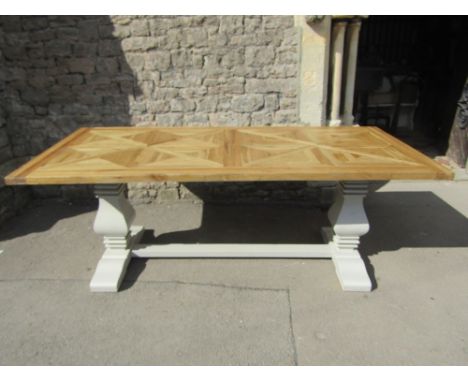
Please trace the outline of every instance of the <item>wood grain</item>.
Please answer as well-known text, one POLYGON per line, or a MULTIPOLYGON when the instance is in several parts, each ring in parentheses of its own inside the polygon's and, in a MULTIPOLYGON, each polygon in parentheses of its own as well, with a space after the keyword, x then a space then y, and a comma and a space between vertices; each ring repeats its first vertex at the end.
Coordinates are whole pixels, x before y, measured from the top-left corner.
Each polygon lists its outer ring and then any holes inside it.
POLYGON ((451 171, 376 127, 261 127, 239 128, 203 127, 144 127, 108 127, 104 128, 81 128, 7 176, 4 181, 9 185, 67 184, 95 184, 149 181, 260 181, 351 180, 432 179, 453 179, 451 171))

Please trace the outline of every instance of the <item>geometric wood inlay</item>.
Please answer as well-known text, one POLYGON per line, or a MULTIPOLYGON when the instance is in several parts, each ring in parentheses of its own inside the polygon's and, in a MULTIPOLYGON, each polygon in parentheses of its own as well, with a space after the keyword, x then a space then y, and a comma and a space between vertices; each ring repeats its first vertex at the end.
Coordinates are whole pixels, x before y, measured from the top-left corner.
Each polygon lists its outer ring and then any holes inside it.
POLYGON ((453 179, 451 171, 390 135, 375 127, 261 127, 239 128, 217 127, 125 127, 81 128, 13 172, 5 178, 6 184, 86 184, 120 183, 142 181, 196 181, 353 180, 428 179, 453 179))

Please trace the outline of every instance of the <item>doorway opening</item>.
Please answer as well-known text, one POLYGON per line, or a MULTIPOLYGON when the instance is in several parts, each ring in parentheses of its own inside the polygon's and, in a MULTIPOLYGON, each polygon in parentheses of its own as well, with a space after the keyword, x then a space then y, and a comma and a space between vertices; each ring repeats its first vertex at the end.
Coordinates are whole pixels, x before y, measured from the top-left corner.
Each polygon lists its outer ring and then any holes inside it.
POLYGON ((459 99, 468 74, 468 18, 464 16, 371 16, 363 20, 359 41, 355 99, 355 114, 357 123, 361 125, 375 125, 405 141, 417 149, 432 157, 446 154, 449 138, 459 99))

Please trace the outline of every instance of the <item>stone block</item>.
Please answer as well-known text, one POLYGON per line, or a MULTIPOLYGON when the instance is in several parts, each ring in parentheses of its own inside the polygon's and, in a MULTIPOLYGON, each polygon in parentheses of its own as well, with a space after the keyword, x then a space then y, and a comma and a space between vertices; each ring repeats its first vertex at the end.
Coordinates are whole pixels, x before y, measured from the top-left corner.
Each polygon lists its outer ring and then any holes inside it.
POLYGON ((181 113, 164 113, 160 114, 157 114, 155 117, 156 124, 160 126, 173 126, 182 125, 183 123, 183 114, 181 113))
POLYGON ((42 29, 46 28, 48 25, 48 21, 47 17, 43 16, 23 16, 22 19, 22 23, 21 23, 24 30, 31 31, 42 29))
POLYGON ((186 201, 198 202, 202 202, 202 199, 201 199, 195 194, 189 190, 184 184, 180 185, 179 194, 181 200, 186 201))
POLYGON ((219 34, 217 27, 216 30, 212 33, 208 32, 208 40, 209 46, 220 47, 226 46, 229 40, 229 39, 228 35, 224 32, 220 32, 219 34))
POLYGON ((96 69, 98 73, 104 73, 110 75, 114 75, 118 73, 119 71, 119 64, 117 58, 113 57, 106 57, 104 58, 98 58, 96 62, 96 69))
POLYGON ((87 58, 96 56, 97 54, 98 48, 98 44, 89 42, 90 43, 79 42, 77 42, 73 44, 73 56, 76 57, 87 57, 87 58))
POLYGON ((44 59, 45 57, 45 53, 44 48, 42 43, 39 43, 35 44, 30 44, 28 48, 27 54, 30 59, 44 59))
POLYGON ((158 100, 154 101, 148 101, 147 104, 147 111, 151 113, 166 113, 170 111, 170 105, 168 101, 169 100, 158 100))
POLYGON ((227 80, 226 83, 222 84, 217 87, 219 92, 218 94, 244 94, 245 92, 245 79, 241 77, 234 77, 227 80))
POLYGON ((223 112, 213 113, 209 115, 210 125, 215 126, 250 126, 250 118, 249 114, 245 113, 223 112))
POLYGON ((89 114, 89 109, 87 105, 85 105, 77 103, 72 103, 74 104, 66 104, 64 107, 64 113, 71 116, 76 115, 85 115, 89 114))
POLYGON ((127 62, 133 72, 137 72, 142 71, 145 66, 145 54, 139 53, 127 53, 125 56, 127 62))
MULTIPOLYGON (((233 48, 235 49, 230 49, 226 54, 222 56, 220 63, 221 66, 227 68, 232 68, 236 66, 239 66, 244 64, 244 59, 246 56, 245 51, 244 53, 244 48, 233 48)), ((251 65, 247 62, 246 63, 247 65, 251 65)))
POLYGON ((204 73, 202 70, 198 69, 185 69, 184 72, 184 78, 187 84, 186 87, 200 86, 202 83, 204 77, 204 73))
POLYGON ((298 46, 300 42, 300 39, 301 35, 299 32, 298 28, 294 27, 292 27, 283 30, 283 34, 282 43, 283 46, 298 46))
POLYGON ((136 36, 149 36, 150 32, 148 21, 145 19, 136 19, 131 22, 131 27, 130 25, 131 31, 131 35, 136 36))
POLYGON ((82 37, 78 28, 74 27, 62 27, 56 29, 56 38, 60 40, 75 41, 82 37))
POLYGON ((287 79, 246 79, 246 93, 270 93, 274 92, 283 94, 285 96, 296 96, 296 81, 291 80, 287 79))
POLYGON ((45 107, 38 106, 34 107, 35 114, 41 116, 46 116, 48 113, 48 108, 46 107, 45 107))
POLYGON ((129 189, 128 192, 128 198, 132 203, 133 204, 137 205, 142 204, 147 204, 151 202, 150 198, 149 200, 149 195, 148 190, 136 189, 129 189))
POLYGON ((266 46, 258 47, 246 47, 245 54, 246 65, 251 66, 261 66, 273 63, 275 58, 275 52, 274 48, 270 46, 266 46))
POLYGON ((49 102, 49 93, 41 89, 31 89, 31 88, 25 90, 21 92, 21 98, 26 102, 31 105, 36 106, 46 106, 49 102))
POLYGON ((185 126, 208 126, 209 124, 209 119, 207 114, 205 113, 191 113, 189 114, 184 114, 183 121, 185 126))
POLYGON ((21 32, 22 29, 21 16, 9 16, 7 17, 3 17, 2 20, 2 28, 4 32, 10 33, 21 32))
POLYGON ((204 97, 198 100, 197 99, 197 104, 196 108, 197 112, 212 112, 216 111, 217 106, 218 102, 218 97, 216 96, 204 96, 204 97))
POLYGON ((44 47, 46 56, 51 58, 56 57, 63 57, 70 56, 72 52, 72 46, 70 42, 62 40, 53 40, 51 41, 45 42, 45 43, 44 47))
POLYGON ((263 19, 264 23, 263 24, 265 29, 280 29, 289 28, 294 26, 294 20, 293 16, 264 16, 263 19))
POLYGON ((3 163, 9 160, 13 157, 13 153, 10 147, 8 146, 3 146, 5 147, 0 147, 0 163, 3 163))
POLYGON ((17 45, 13 46, 3 46, 2 48, 2 52, 5 58, 9 60, 22 60, 27 54, 25 47, 21 45, 17 45))
POLYGON ((294 109, 294 111, 297 107, 297 98, 293 97, 281 97, 280 102, 280 107, 282 110, 289 109, 294 109))
POLYGON ((166 181, 165 183, 164 181, 164 186, 166 186, 168 188, 177 188, 179 184, 178 182, 174 181, 166 181))
POLYGON ((14 157, 21 157, 26 156, 31 154, 29 149, 28 145, 24 143, 19 143, 21 144, 13 144, 11 149, 14 157))
POLYGON ((251 112, 260 110, 264 105, 265 101, 263 95, 255 94, 246 94, 239 96, 233 96, 231 103, 231 107, 233 111, 242 113, 247 112, 251 112))
POLYGON ((68 26, 75 26, 79 23, 78 22, 83 18, 79 16, 63 16, 59 15, 61 16, 48 16, 50 28, 54 28, 68 26))
POLYGON ((133 101, 129 102, 129 110, 130 114, 141 114, 146 112, 146 103, 143 101, 133 101))
MULTIPOLYGON (((131 34, 130 28, 128 25, 114 24, 113 27, 112 35, 117 38, 119 39, 123 39, 129 37, 131 34)), ((101 35, 101 31, 100 29, 100 33, 101 35)))
POLYGON ((29 39, 34 42, 39 41, 44 41, 53 40, 55 37, 55 30, 53 29, 47 29, 43 30, 38 30, 33 33, 29 34, 29 39))
POLYGON ((281 33, 272 30, 267 32, 260 32, 258 31, 254 33, 248 34, 235 35, 231 36, 229 40, 228 45, 233 46, 250 46, 267 47, 277 47, 281 45, 282 38, 281 33))
POLYGON ((5 71, 5 77, 10 81, 20 80, 24 80, 27 79, 26 73, 25 69, 21 68, 14 67, 12 68, 8 68, 2 67, 5 71))
POLYGON ((95 72, 95 61, 91 59, 87 58, 74 58, 67 60, 67 66, 69 70, 70 73, 72 73, 91 74, 95 72))
POLYGON ((265 95, 265 107, 264 107, 266 111, 274 111, 278 110, 279 107, 278 96, 277 94, 269 94, 265 95))
POLYGON ((162 33, 164 33, 171 29, 176 27, 175 22, 175 18, 173 17, 155 16, 157 17, 152 17, 149 21, 149 28, 152 35, 158 35, 162 33))
POLYGON ((79 21, 78 25, 79 29, 79 36, 81 41, 91 42, 96 41, 98 41, 99 37, 99 21, 96 19, 84 19, 79 21))
MULTIPOLYGON (((270 71, 270 77, 273 78, 297 78, 299 71, 298 62, 297 62, 293 64, 279 65, 275 65, 271 66, 270 71)), ((300 58, 297 55, 296 58, 300 58)))
POLYGON ((180 89, 179 93, 183 98, 187 98, 191 99, 194 98, 199 98, 205 96, 207 93, 207 87, 205 86, 200 86, 196 87, 192 87, 184 88, 180 89))
POLYGON ((182 73, 178 73, 173 79, 166 79, 165 84, 167 86, 172 86, 179 89, 191 87, 199 87, 202 83, 202 78, 195 75, 186 76, 182 73))
POLYGON ((107 57, 118 56, 122 55, 122 52, 121 47, 119 41, 113 40, 100 40, 98 44, 98 54, 103 57, 107 57))
POLYGON ((159 71, 154 70, 148 71, 150 70, 142 70, 138 75, 139 79, 147 81, 152 81, 155 85, 156 86, 160 86, 160 82, 161 76, 159 71))
POLYGON ((147 54, 145 64, 145 69, 150 70, 158 70, 163 71, 169 69, 171 61, 171 57, 170 52, 166 51, 155 51, 147 54))
POLYGON ((190 66, 191 62, 191 52, 186 49, 182 49, 180 50, 175 50, 171 52, 171 63, 174 68, 183 68, 187 66, 190 66))
POLYGON ((31 131, 36 130, 40 131, 44 131, 49 127, 51 126, 49 124, 45 119, 41 118, 39 119, 28 119, 26 123, 27 123, 27 129, 31 131))
POLYGON ((219 31, 222 32, 229 34, 242 34, 244 31, 244 27, 243 23, 244 19, 244 16, 220 16, 220 24, 219 31))
POLYGON ((139 89, 144 100, 145 99, 151 99, 155 85, 154 81, 140 81, 138 84, 139 89))
POLYGON ((244 19, 244 29, 245 33, 251 33, 261 29, 262 23, 262 16, 245 16, 244 19))
POLYGON ((51 72, 56 72, 65 71, 65 69, 64 68, 56 67, 56 59, 52 58, 47 58, 49 59, 30 59, 29 61, 31 66, 33 66, 36 68, 43 68, 47 70, 47 74, 51 74, 51 72))
POLYGON ((251 125, 254 126, 264 126, 271 125, 273 122, 273 113, 271 112, 262 111, 258 112, 255 112, 251 114, 251 125))
POLYGON ((274 123, 277 124, 286 124, 297 123, 299 122, 298 117, 298 112, 295 110, 278 110, 274 115, 274 123))
POLYGON ((157 87, 154 91, 152 96, 156 99, 160 99, 169 100, 174 98, 178 96, 179 94, 179 90, 174 88, 157 87))
POLYGON ((222 95, 214 96, 217 97, 217 104, 216 111, 220 112, 225 111, 231 111, 231 109, 232 95, 224 95, 220 94, 222 95))
POLYGON ((29 77, 27 82, 31 87, 36 88, 42 89, 47 88, 53 85, 55 82, 53 77, 45 75, 45 71, 43 75, 40 75, 42 74, 31 76, 29 77))
POLYGON ((179 29, 169 29, 167 32, 166 36, 167 38, 166 43, 166 47, 170 49, 175 49, 180 47, 181 46, 180 42, 182 41, 182 37, 183 35, 181 30, 179 29))
POLYGON ((200 27, 191 27, 193 28, 188 28, 184 30, 182 44, 180 44, 184 47, 190 48, 195 47, 195 48, 204 47, 208 45, 208 40, 207 29, 200 27))
POLYGON ((111 22, 115 25, 129 25, 131 22, 133 18, 133 16, 121 16, 117 15, 119 16, 110 16, 111 22))
POLYGON ((98 26, 98 30, 99 38, 102 39, 110 39, 114 37, 114 25, 112 24, 99 24, 98 26))
POLYGON ((195 106, 196 106, 194 101, 189 99, 172 99, 170 102, 171 111, 176 112, 186 112, 195 110, 195 106))
POLYGON ((157 198, 157 202, 162 203, 168 203, 177 201, 179 198, 179 192, 177 188, 163 188, 159 190, 157 198))
POLYGON ((298 63, 299 59, 299 53, 297 49, 294 47, 288 46, 286 47, 281 47, 277 48, 278 63, 281 64, 291 64, 298 63))

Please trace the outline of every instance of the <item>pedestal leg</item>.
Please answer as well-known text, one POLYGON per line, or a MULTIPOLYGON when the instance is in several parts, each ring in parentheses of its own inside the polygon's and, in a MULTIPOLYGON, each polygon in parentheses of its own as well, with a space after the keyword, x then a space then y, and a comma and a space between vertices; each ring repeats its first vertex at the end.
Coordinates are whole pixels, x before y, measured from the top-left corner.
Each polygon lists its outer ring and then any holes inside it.
POLYGON ((366 182, 341 182, 338 186, 338 192, 337 199, 328 212, 328 216, 333 228, 332 232, 328 231, 327 235, 331 241, 332 251, 332 259, 335 265, 336 271, 343 290, 350 291, 369 291, 373 288, 365 266, 358 249, 360 237, 369 231, 369 224, 365 212, 363 204, 363 200, 367 193, 368 185, 366 182))
POLYGON ((120 285, 131 257, 131 251, 136 231, 142 231, 142 227, 130 227, 135 217, 135 211, 126 198, 125 193, 125 187, 123 184, 97 185, 94 192, 99 199, 99 205, 94 224, 94 231, 98 234, 103 236, 105 251, 97 266, 96 270, 90 284, 91 291, 96 292, 116 292, 120 285))

